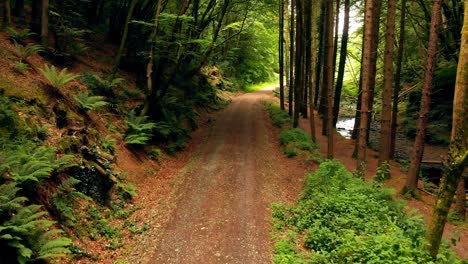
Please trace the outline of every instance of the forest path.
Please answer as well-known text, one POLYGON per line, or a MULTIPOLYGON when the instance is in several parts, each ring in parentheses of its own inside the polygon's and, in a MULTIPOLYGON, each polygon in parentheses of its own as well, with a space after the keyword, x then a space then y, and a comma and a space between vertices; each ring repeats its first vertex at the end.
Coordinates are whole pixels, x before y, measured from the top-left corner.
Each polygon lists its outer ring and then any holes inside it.
POLYGON ((148 259, 149 263, 271 263, 272 247, 269 233, 271 226, 271 203, 275 201, 290 201, 297 197, 302 185, 302 181, 307 170, 306 165, 294 160, 288 159, 281 153, 277 140, 277 129, 273 128, 261 102, 263 100, 272 98, 272 92, 267 90, 242 95, 234 98, 231 104, 225 109, 217 114, 209 130, 207 137, 193 152, 192 158, 178 173, 184 180, 179 189, 179 196, 176 207, 153 256, 148 259))

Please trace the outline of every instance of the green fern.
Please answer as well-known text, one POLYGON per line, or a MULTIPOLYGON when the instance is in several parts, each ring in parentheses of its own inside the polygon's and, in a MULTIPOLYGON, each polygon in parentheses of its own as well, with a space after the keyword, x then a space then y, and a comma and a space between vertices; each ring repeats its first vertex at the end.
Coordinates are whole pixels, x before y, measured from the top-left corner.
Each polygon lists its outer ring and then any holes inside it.
POLYGON ((69 155, 66 155, 60 158, 56 159, 54 149, 46 147, 40 147, 34 150, 17 148, 17 149, 8 153, 9 157, 7 157, 0 168, 9 171, 11 179, 20 186, 27 188, 34 187, 37 183, 46 178, 49 178, 52 172, 57 169, 65 166, 70 165, 70 161, 73 156, 69 155))
POLYGON ((134 145, 145 145, 153 136, 153 131, 156 127, 156 123, 150 122, 147 116, 137 116, 133 110, 127 114, 125 122, 126 124, 126 134, 124 139, 127 144, 134 145))
POLYGON ((74 213, 76 201, 83 199, 89 199, 89 197, 82 193, 76 190, 75 186, 82 181, 72 177, 70 177, 61 183, 56 192, 51 197, 53 207, 58 215, 61 219, 61 222, 64 222, 66 224, 72 224, 77 220, 74 213))
POLYGON ((20 30, 16 30, 13 28, 9 27, 5 30, 9 33, 10 37, 13 41, 20 42, 24 41, 29 38, 35 35, 36 34, 32 32, 28 29, 20 30))
POLYGON ((87 93, 81 92, 75 97, 75 99, 80 105, 83 109, 88 110, 92 110, 101 107, 107 106, 108 104, 109 103, 104 100, 107 99, 103 96, 93 96, 87 93))
POLYGON ((18 57, 20 60, 20 62, 22 62, 27 59, 27 58, 40 52, 44 50, 42 46, 35 44, 28 44, 25 46, 22 45, 17 43, 18 42, 14 42, 15 49, 15 53, 18 57))
POLYGON ((15 69, 18 73, 22 73, 26 71, 30 68, 28 64, 21 61, 14 62, 15 65, 15 69))
POLYGON ((68 72, 67 68, 65 68, 60 71, 59 71, 53 66, 49 67, 49 66, 45 64, 43 69, 38 69, 49 82, 51 86, 57 89, 59 89, 64 86, 68 83, 74 80, 80 76, 78 74, 68 73, 68 72))
MULTIPOLYGON (((47 260, 52 258, 64 256, 70 252, 67 247, 71 245, 71 240, 61 236, 63 231, 52 227, 56 222, 43 218, 48 212, 40 211, 41 205, 31 205, 25 206, 26 198, 21 196, 16 196, 20 190, 13 181, 11 183, 0 185, 0 245, 5 245, 10 249, 15 249, 18 263, 25 263, 34 260, 47 260)), ((3 247, 2 250, 7 250, 3 247)))

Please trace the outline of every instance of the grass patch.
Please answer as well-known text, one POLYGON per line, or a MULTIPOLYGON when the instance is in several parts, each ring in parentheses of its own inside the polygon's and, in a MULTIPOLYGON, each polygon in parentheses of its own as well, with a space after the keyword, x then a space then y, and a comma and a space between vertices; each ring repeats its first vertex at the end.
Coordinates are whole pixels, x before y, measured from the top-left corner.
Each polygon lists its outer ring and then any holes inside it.
POLYGON ((266 88, 273 86, 279 86, 279 84, 277 80, 274 81, 255 84, 248 85, 243 89, 247 92, 253 92, 265 89, 266 88))
POLYGON ((432 260, 426 248, 425 239, 425 226, 422 217, 405 213, 404 202, 394 200, 392 196, 394 190, 379 187, 379 185, 371 184, 353 176, 343 165, 336 161, 325 161, 320 166, 318 170, 307 177, 305 188, 297 206, 274 205, 273 212, 276 242, 275 247, 274 263, 451 263, 462 263, 458 258, 445 244, 442 248, 436 260, 432 260))

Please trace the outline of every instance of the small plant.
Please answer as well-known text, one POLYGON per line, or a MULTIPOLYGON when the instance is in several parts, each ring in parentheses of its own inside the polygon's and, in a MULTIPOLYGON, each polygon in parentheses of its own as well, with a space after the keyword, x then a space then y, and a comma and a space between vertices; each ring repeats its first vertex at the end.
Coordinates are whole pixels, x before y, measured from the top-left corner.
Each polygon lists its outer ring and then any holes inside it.
POLYGON ((148 152, 148 156, 149 158, 154 160, 158 160, 162 153, 162 150, 158 148, 151 148, 148 152))
POLYGON ((266 102, 265 105, 268 111, 273 124, 275 126, 280 128, 284 126, 292 123, 291 119, 288 113, 280 108, 278 105, 272 103, 266 102))
POLYGON ((30 68, 30 66, 26 63, 21 62, 23 61, 16 61, 18 62, 14 62, 15 68, 15 69, 18 73, 22 73, 29 70, 30 68))
POLYGON ((108 104, 109 103, 105 101, 106 98, 102 96, 93 96, 87 93, 81 92, 75 97, 75 99, 80 105, 82 109, 87 110, 93 110, 97 108, 107 106, 108 104))
POLYGON ((130 145, 145 145, 153 136, 153 131, 156 127, 156 123, 150 122, 147 116, 137 116, 133 110, 126 115, 126 121, 125 119, 126 127, 126 134, 124 138, 125 142, 130 145))
POLYGON ((36 54, 44 50, 42 46, 35 44, 28 44, 24 46, 15 42, 14 43, 15 49, 15 53, 18 57, 20 61, 21 62, 22 62, 31 56, 36 54))
POLYGON ((390 174, 390 166, 388 162, 386 161, 385 160, 377 169, 376 174, 374 178, 374 186, 378 187, 382 185, 385 180, 389 178, 390 174))
POLYGON ((61 220, 61 222, 71 226, 77 220, 74 213, 75 207, 76 202, 81 199, 90 199, 86 195, 76 190, 75 185, 81 182, 73 177, 68 177, 70 178, 64 180, 59 186, 56 192, 51 196, 52 205, 56 213, 61 220))
POLYGON ((35 35, 35 33, 31 32, 30 29, 19 30, 15 30, 14 28, 9 27, 5 30, 9 33, 11 39, 16 42, 23 42, 27 39, 35 35))
POLYGON ((53 66, 49 67, 46 63, 43 69, 38 69, 49 82, 52 87, 56 89, 60 89, 61 88, 70 82, 74 80, 80 76, 78 74, 68 73, 68 72, 67 68, 65 68, 60 71, 59 71, 53 66))
POLYGON ((116 147, 117 141, 113 139, 110 135, 106 135, 101 141, 101 145, 103 149, 104 150, 110 153, 110 154, 114 154, 115 153, 115 149, 116 147))

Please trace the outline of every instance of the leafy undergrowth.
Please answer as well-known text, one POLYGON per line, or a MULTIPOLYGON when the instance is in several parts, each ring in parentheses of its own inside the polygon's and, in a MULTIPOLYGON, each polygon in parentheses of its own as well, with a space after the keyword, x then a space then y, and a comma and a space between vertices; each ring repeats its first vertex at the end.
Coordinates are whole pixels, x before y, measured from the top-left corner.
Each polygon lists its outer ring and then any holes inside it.
POLYGON ((275 126, 282 129, 279 137, 279 141, 282 147, 283 153, 288 157, 293 157, 302 154, 306 154, 307 158, 319 162, 321 161, 321 156, 317 145, 310 137, 305 131, 299 128, 292 128, 292 121, 289 115, 286 111, 281 109, 278 105, 270 102, 265 102, 264 104, 269 114, 273 124, 275 126))
POLYGON ((308 175, 305 188, 297 206, 275 205, 273 210, 276 243, 275 248, 274 263, 406 263, 464 263, 446 246, 442 247, 436 260, 432 260, 427 251, 424 238, 425 231, 423 219, 419 216, 405 213, 403 201, 397 201, 392 198, 393 190, 380 187, 379 183, 367 183, 347 171, 343 165, 336 161, 324 161, 316 172, 308 175))

